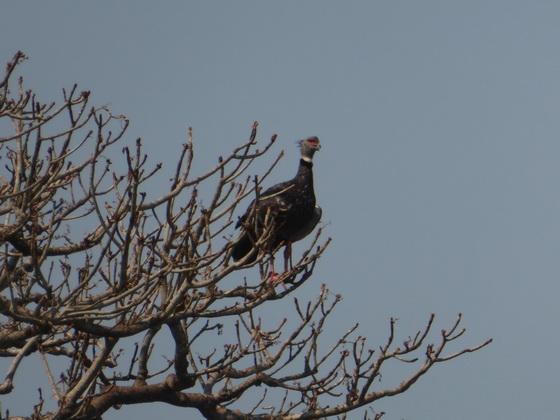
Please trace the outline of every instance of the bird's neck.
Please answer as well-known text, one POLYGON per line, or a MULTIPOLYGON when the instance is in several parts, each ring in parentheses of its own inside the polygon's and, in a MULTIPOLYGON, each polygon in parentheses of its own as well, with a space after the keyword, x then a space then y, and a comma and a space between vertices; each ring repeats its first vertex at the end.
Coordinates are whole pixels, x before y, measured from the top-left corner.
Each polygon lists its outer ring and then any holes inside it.
POLYGON ((302 157, 300 161, 300 163, 296 177, 299 178, 312 182, 313 178, 312 170, 313 164, 311 160, 306 160, 306 159, 302 157))
POLYGON ((300 159, 299 172, 303 171, 301 170, 307 171, 311 171, 312 167, 313 167, 313 163, 310 157, 303 157, 300 159))

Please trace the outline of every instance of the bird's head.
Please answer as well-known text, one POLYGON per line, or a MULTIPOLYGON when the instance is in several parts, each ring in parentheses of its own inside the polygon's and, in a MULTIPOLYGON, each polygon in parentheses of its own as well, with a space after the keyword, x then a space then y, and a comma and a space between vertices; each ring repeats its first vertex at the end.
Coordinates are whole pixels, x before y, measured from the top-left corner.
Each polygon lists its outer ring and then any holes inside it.
POLYGON ((320 150, 321 146, 318 137, 314 136, 308 138, 304 140, 300 140, 299 143, 303 160, 310 162, 312 161, 314 153, 320 150))

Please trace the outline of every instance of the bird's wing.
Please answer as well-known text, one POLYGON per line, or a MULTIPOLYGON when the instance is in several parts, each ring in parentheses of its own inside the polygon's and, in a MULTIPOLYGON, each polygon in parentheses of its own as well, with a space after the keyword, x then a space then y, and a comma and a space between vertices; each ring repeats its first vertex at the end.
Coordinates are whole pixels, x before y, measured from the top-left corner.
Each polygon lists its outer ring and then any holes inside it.
MULTIPOLYGON (((260 217, 264 217, 266 213, 270 209, 279 214, 283 213, 289 210, 292 204, 288 198, 289 194, 288 192, 294 187, 293 181, 287 181, 275 185, 269 188, 258 197, 258 211, 260 217)), ((255 200, 249 206, 246 212, 239 220, 236 225, 238 229, 249 217, 252 212, 254 212, 255 200)))
POLYGON ((294 181, 290 180, 291 181, 282 182, 271 187, 263 193, 259 198, 259 208, 263 208, 265 212, 271 207, 276 213, 283 213, 289 210, 292 206, 292 200, 290 198, 292 190, 295 186, 294 181))
POLYGON ((268 198, 273 196, 284 195, 286 192, 291 190, 294 186, 294 180, 289 180, 291 181, 282 182, 275 185, 269 188, 265 191, 259 196, 259 200, 268 198))

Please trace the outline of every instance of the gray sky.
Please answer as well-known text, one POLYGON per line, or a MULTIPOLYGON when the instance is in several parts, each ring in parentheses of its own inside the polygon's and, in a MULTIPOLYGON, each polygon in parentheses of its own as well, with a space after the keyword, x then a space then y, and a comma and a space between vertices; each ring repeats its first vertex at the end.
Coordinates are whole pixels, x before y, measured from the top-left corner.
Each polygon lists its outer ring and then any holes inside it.
MULTIPOLYGON (((200 170, 214 166, 216 158, 248 138, 253 121, 260 121, 260 140, 279 134, 273 152, 287 151, 270 182, 288 180, 295 173, 298 156, 295 140, 317 134, 324 147, 315 159, 316 192, 332 242, 310 282, 298 292, 300 299, 316 297, 322 282, 345 298, 330 329, 340 335, 355 321, 374 348, 386 341, 389 317, 399 317, 398 332, 403 339, 424 326, 431 313, 437 313, 435 332, 450 326, 460 311, 467 331, 460 344, 471 347, 493 336, 494 343, 481 351, 434 368, 407 393, 375 405, 375 410, 387 410, 387 420, 510 419, 556 419, 560 410, 558 391, 559 254, 560 104, 560 3, 540 1, 368 1, 338 2, 325 0, 300 2, 227 1, 185 2, 5 2, 2 7, 0 59, 5 64, 19 48, 31 58, 19 70, 43 101, 62 100, 61 89, 77 82, 83 90, 92 90, 95 105, 108 104, 114 113, 124 114, 133 122, 126 141, 142 136, 152 163, 162 162, 172 168, 189 125, 194 129, 200 170)), ((111 412, 107 419, 152 418, 156 410, 174 419, 195 414, 164 405, 142 406, 111 412)), ((4 408, 21 403, 21 397, 2 397, 4 408)))

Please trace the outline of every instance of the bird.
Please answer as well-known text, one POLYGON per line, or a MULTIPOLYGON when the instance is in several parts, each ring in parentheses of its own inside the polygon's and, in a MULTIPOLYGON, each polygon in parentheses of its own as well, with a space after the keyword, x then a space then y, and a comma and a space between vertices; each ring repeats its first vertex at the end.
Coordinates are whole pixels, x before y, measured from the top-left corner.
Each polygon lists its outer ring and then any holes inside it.
MULTIPOLYGON (((312 166, 314 154, 321 149, 320 140, 315 136, 298 141, 301 152, 301 157, 297 173, 293 179, 274 185, 253 201, 244 214, 236 224, 236 228, 241 228, 242 232, 232 246, 232 256, 235 262, 246 257, 251 252, 263 233, 267 234, 261 249, 271 254, 270 275, 271 279, 275 278, 273 253, 283 244, 286 248, 284 253, 285 263, 285 271, 288 271, 288 259, 291 263, 291 244, 304 238, 312 232, 322 217, 322 209, 317 205, 314 190, 312 166)), ((258 252, 254 252, 245 262, 249 264, 257 260, 258 252)))

